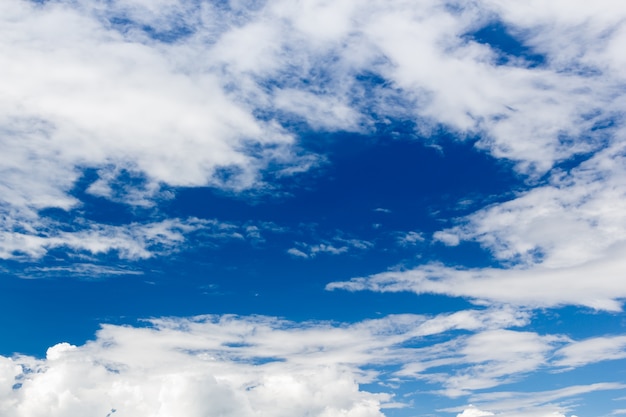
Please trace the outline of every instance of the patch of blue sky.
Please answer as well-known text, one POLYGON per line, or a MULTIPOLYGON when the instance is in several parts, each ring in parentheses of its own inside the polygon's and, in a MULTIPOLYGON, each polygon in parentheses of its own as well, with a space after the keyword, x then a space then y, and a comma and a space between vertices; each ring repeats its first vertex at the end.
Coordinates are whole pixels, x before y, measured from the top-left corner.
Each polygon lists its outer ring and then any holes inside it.
POLYGON ((524 43, 524 36, 523 32, 514 30, 500 21, 493 21, 488 24, 473 32, 466 34, 465 37, 476 42, 490 46, 497 54, 496 64, 501 65, 520 65, 520 58, 526 66, 532 68, 542 66, 548 63, 546 55, 537 52, 530 46, 524 43))
MULTIPOLYGON (((174 305, 165 301, 175 293, 185 300, 185 312, 191 315, 205 313, 210 304, 212 312, 281 315, 286 311, 298 318, 307 318, 356 320, 376 314, 447 311, 471 306, 466 300, 431 295, 328 292, 323 289, 326 283, 375 273, 394 265, 410 267, 432 259, 468 267, 491 265, 493 261, 487 252, 471 241, 452 248, 430 241, 430 233, 452 225, 448 219, 471 211, 471 207, 499 199, 521 184, 521 180, 496 161, 473 149, 470 144, 447 140, 445 151, 426 146, 417 140, 395 139, 381 146, 376 138, 344 135, 317 142, 313 136, 302 146, 325 152, 330 163, 313 176, 283 179, 281 186, 289 193, 282 198, 268 197, 251 201, 217 192, 209 188, 175 189, 175 198, 161 203, 159 217, 217 219, 238 225, 240 233, 248 226, 268 224, 278 230, 260 230, 265 243, 255 246, 241 239, 207 241, 205 236, 190 237, 185 249, 165 260, 123 261, 113 252, 99 255, 67 252, 67 248, 53 250, 36 262, 7 264, 19 276, 40 276, 35 268, 47 268, 56 285, 66 288, 62 294, 79 294, 76 284, 57 276, 65 273, 61 268, 76 261, 74 257, 85 257, 84 262, 104 266, 117 265, 120 271, 142 271, 144 275, 116 277, 105 288, 117 296, 81 303, 76 308, 108 309, 138 319, 144 310, 155 314, 181 314, 179 302, 174 305), (323 242, 339 246, 351 239, 372 242, 372 248, 352 249, 345 256, 321 253, 313 259, 292 258, 286 251, 298 242, 314 245, 323 242), (426 242, 416 241, 411 248, 399 244, 399 236, 408 231, 424 232, 426 242), (144 291, 141 308, 133 315, 126 309, 132 301, 126 295, 144 291), (214 285, 218 295, 201 290, 205 285, 214 285), (240 296, 246 299, 245 303, 238 302, 240 296)), ((83 203, 74 211, 66 212, 51 209, 42 214, 71 225, 74 216, 106 224, 120 225, 144 219, 152 209, 135 208, 84 192, 97 178, 96 170, 87 170, 72 192, 83 203)), ((132 180, 143 181, 130 175, 121 175, 121 186, 132 180)), ((46 316, 42 321, 64 322, 56 317, 46 316)))
MULTIPOLYGON (((111 28, 119 32, 124 35, 130 35, 134 37, 137 33, 141 33, 148 39, 158 42, 169 44, 181 41, 193 35, 196 30, 195 26, 187 19, 200 10, 185 10, 186 16, 170 16, 166 19, 149 24, 142 22, 135 21, 130 17, 123 14, 104 17, 108 22, 111 28)), ((189 6, 193 3, 189 1, 189 6)))
POLYGON ((535 332, 547 334, 553 332, 555 327, 558 329, 558 333, 576 340, 582 340, 600 335, 620 334, 624 332, 624 327, 626 324, 626 313, 622 312, 607 312, 573 306, 568 306, 564 307, 534 311, 532 325, 535 332))

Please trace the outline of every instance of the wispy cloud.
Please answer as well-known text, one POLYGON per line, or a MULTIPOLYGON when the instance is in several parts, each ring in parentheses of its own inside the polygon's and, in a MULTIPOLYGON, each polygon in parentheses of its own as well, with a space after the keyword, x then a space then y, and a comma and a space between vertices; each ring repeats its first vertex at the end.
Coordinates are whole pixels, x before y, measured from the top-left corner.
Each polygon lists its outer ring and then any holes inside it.
POLYGON ((101 265, 89 263, 74 263, 69 266, 39 267, 33 267, 27 268, 19 275, 24 278, 29 278, 45 276, 47 277, 57 275, 69 275, 81 277, 92 278, 107 276, 140 275, 144 272, 126 268, 107 265, 101 265))
POLYGON ((312 258, 320 254, 339 255, 355 251, 364 251, 372 248, 374 244, 368 241, 357 239, 350 239, 337 236, 328 241, 317 243, 296 242, 296 247, 290 248, 287 251, 290 255, 305 258, 312 258))
POLYGON ((406 247, 414 246, 419 243, 426 241, 422 233, 411 231, 409 232, 398 235, 397 240, 398 245, 406 247))
POLYGON ((555 390, 535 392, 497 392, 473 395, 471 400, 478 407, 467 407, 461 415, 489 415, 517 417, 528 416, 563 416, 572 408, 566 404, 556 405, 558 401, 598 391, 613 390, 621 390, 626 388, 625 384, 615 383, 597 383, 588 385, 575 385, 555 390), (481 409, 488 410, 494 411, 482 411, 481 409))
POLYGON ((622 144, 616 143, 595 155, 568 173, 558 171, 553 175, 551 184, 535 188, 510 201, 490 206, 463 219, 464 225, 436 233, 435 237, 447 244, 456 244, 462 239, 478 241, 507 266, 502 268, 462 269, 435 264, 421 266, 409 271, 381 273, 367 278, 357 278, 348 283, 332 283, 328 288, 367 289, 378 291, 413 291, 419 293, 435 293, 532 306, 552 306, 568 304, 583 305, 600 309, 619 310, 624 294, 619 271, 623 268, 623 253, 626 242, 626 213, 623 196, 625 188, 623 168, 622 144))
POLYGON ((580 305, 600 310, 621 311, 622 300, 626 295, 622 281, 622 271, 625 266, 623 251, 621 248, 611 253, 604 259, 567 268, 557 268, 553 269, 540 266, 524 269, 519 268, 507 269, 492 268, 460 269, 437 264, 424 265, 409 270, 384 272, 367 277, 354 278, 349 281, 329 283, 326 288, 330 290, 342 289, 352 291, 366 290, 384 292, 394 292, 407 291, 419 294, 441 294, 458 297, 466 297, 477 303, 507 303, 530 307, 552 307, 566 305, 580 305), (594 277, 593 283, 588 280, 590 276, 594 277))
POLYGON ((570 367, 577 367, 588 364, 608 360, 613 360, 626 358, 626 336, 613 336, 609 337, 600 337, 592 338, 568 345, 555 353, 559 359, 555 362, 557 366, 570 367))
POLYGON ((616 130, 599 128, 625 109, 619 93, 624 83, 618 46, 624 34, 620 9, 610 2, 570 7, 566 18, 556 5, 541 11, 490 0, 452 8, 438 1, 402 2, 304 2, 299 8, 281 0, 273 0, 251 7, 240 4, 187 3, 178 1, 85 3, 55 1, 40 3, 11 0, 2 3, 2 99, 0 103, 3 153, 0 188, 5 213, 36 225, 37 210, 50 207, 69 209, 81 203, 70 191, 86 167, 96 169, 99 177, 86 189, 94 195, 145 206, 162 197, 161 186, 210 186, 235 190, 264 186, 268 168, 277 172, 296 172, 311 168, 311 157, 300 154, 289 125, 300 120, 313 129, 370 132, 377 118, 415 121, 418 130, 427 135, 431 126, 442 125, 461 136, 482 134, 478 146, 496 157, 513 160, 522 174, 539 175, 570 156, 599 150, 616 130), (500 18, 533 49, 546 56, 545 65, 533 68, 520 61, 498 64, 497 51, 471 37, 471 32, 500 18), (144 179, 140 186, 114 191, 122 171, 144 179), (581 42, 570 42, 573 32, 581 42))

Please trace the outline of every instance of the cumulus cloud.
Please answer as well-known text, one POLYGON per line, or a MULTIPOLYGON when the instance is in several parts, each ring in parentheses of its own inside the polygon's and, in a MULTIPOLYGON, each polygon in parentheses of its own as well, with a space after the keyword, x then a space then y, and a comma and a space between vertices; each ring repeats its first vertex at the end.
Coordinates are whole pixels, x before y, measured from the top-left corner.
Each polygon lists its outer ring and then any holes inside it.
MULTIPOLYGON (((27 356, 0 357, 0 415, 9 417, 106 415, 127 416, 180 415, 199 416, 218 414, 225 416, 279 416, 308 415, 324 417, 345 416, 383 416, 381 409, 402 406, 402 398, 395 398, 385 387, 422 379, 440 389, 436 392, 453 398, 469 394, 472 403, 497 415, 510 416, 531 415, 525 411, 566 411, 567 404, 560 405, 562 399, 602 390, 623 389, 623 384, 601 383, 585 386, 573 386, 546 392, 485 392, 484 389, 524 378, 527 373, 541 368, 556 369, 563 364, 549 360, 558 349, 579 343, 560 336, 543 335, 512 329, 529 324, 530 315, 508 308, 493 308, 485 310, 468 310, 434 316, 398 315, 348 324, 325 322, 293 322, 271 317, 208 316, 152 319, 140 326, 103 325, 94 339, 80 346, 61 343, 49 348, 44 359, 27 356)), ((464 415, 478 415, 479 409, 469 407, 464 415)))
POLYGON ((279 416, 308 415, 324 417, 345 416, 357 417, 382 416, 381 407, 392 402, 392 395, 382 392, 370 392, 359 388, 359 384, 376 381, 385 374, 377 367, 401 363, 416 353, 402 345, 406 342, 430 334, 458 329, 479 330, 500 325, 518 325, 526 319, 513 311, 494 310, 490 311, 470 311, 433 317, 409 315, 394 316, 347 325, 324 323, 295 323, 268 317, 205 316, 188 319, 167 318, 150 320, 149 325, 140 327, 104 325, 94 340, 80 346, 61 343, 49 348, 45 360, 24 356, 0 357, 0 415, 20 417, 106 415, 126 416, 183 415, 192 417, 218 414, 224 416, 279 416))
POLYGON ((471 407, 465 409, 462 413, 457 414, 457 417, 477 417, 490 416, 494 415, 494 413, 486 411, 481 410, 473 406, 469 406, 471 407))

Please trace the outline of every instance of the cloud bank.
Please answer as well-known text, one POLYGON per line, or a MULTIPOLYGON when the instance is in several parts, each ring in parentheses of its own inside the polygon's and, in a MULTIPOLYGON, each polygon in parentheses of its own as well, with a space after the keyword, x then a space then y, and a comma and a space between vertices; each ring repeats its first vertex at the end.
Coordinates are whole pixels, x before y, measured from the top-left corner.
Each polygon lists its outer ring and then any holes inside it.
MULTIPOLYGON (((386 385, 422 379, 445 390, 440 393, 453 397, 500 384, 541 367, 579 366, 598 359, 600 353, 625 344, 622 340, 594 340, 574 341, 562 336, 546 336, 512 329, 527 324, 530 316, 509 309, 463 311, 435 316, 400 315, 348 324, 321 322, 296 323, 270 317, 204 316, 187 319, 175 318, 152 319, 141 327, 104 325, 93 340, 81 346, 60 343, 49 348, 45 360, 27 356, 0 357, 0 415, 25 417, 102 415, 131 416, 280 416, 307 415, 324 417, 343 416, 383 416, 384 408, 401 406, 401 399, 388 392, 386 385), (420 347, 429 338, 456 334, 449 340, 420 347), (550 358, 555 351, 561 359, 553 362, 550 358)), ((496 411, 541 407, 552 400, 551 409, 566 410, 557 400, 590 391, 622 389, 624 385, 607 383, 569 388, 560 391, 530 394, 515 393, 478 395, 474 399, 496 411)))

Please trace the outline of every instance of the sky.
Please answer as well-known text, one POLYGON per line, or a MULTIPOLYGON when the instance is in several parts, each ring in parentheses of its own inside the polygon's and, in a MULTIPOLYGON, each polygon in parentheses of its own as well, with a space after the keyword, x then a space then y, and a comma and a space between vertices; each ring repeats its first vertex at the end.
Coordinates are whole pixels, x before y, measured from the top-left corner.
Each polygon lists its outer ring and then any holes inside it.
POLYGON ((573 417, 612 417, 626 414, 626 90, 626 8, 619 0, 529 0, 522 2, 496 0, 2 0, 0 14, 0 417, 573 417))

